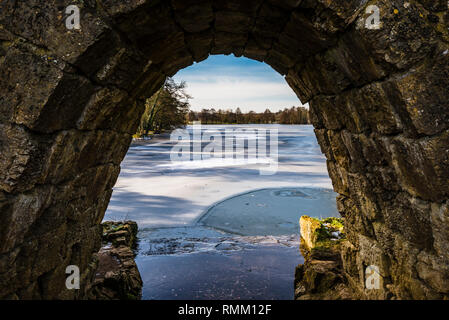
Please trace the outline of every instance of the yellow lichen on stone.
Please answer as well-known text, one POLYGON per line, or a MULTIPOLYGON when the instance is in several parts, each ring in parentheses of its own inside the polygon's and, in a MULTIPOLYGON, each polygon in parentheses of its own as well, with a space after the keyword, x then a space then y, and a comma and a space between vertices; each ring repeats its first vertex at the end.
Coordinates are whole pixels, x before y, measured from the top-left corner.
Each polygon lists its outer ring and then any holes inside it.
POLYGON ((305 245, 306 245, 308 251, 315 247, 316 243, 318 239, 318 234, 316 231, 321 228, 321 223, 316 219, 312 218, 308 216, 302 216, 300 219, 300 233, 305 245))
POLYGON ((330 249, 335 247, 339 244, 341 240, 345 238, 344 232, 343 219, 333 217, 320 220, 307 216, 302 216, 300 219, 300 223, 301 245, 308 251, 324 249, 330 249))

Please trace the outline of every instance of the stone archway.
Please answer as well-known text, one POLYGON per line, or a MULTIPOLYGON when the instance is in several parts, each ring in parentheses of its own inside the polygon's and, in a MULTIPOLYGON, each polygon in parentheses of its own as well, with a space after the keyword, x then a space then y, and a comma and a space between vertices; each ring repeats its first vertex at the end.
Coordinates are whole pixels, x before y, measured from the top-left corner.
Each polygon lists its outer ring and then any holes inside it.
POLYGON ((246 0, 72 0, 41 0, 19 1, 0 1, 0 186, 0 298, 82 298, 85 292, 64 290, 66 265, 77 264, 82 272, 82 283, 88 283, 96 266, 91 256, 100 246, 99 228, 123 159, 143 108, 142 101, 158 89, 166 77, 213 54, 234 54, 266 62, 284 76, 303 103, 310 102, 314 125, 335 189, 339 193, 338 208, 345 217, 350 245, 343 250, 344 269, 352 288, 362 296, 370 298, 441 298, 449 295, 449 73, 449 42, 447 1, 409 0, 246 0), (384 279, 384 287, 376 292, 364 290, 364 267, 378 265, 384 279), (68 30, 65 25, 65 7, 77 4, 81 11, 81 30, 68 30), (364 28, 367 5, 377 5, 381 14, 381 29, 364 28))

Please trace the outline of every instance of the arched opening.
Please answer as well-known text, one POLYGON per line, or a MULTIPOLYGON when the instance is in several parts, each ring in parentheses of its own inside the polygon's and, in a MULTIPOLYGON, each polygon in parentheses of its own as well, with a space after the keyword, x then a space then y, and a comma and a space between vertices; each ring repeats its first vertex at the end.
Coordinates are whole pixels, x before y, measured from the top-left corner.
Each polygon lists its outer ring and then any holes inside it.
MULTIPOLYGON (((291 107, 300 103, 282 76, 265 64, 241 57, 213 55, 204 61, 181 70, 173 79, 178 83, 186 80, 186 88, 178 90, 176 96, 190 95, 189 123, 172 132, 169 126, 165 132, 134 139, 125 158, 104 219, 118 221, 131 220, 137 222, 139 227, 136 263, 143 281, 143 299, 294 299, 295 266, 305 262, 299 250, 299 220, 302 215, 320 218, 339 215, 336 206, 336 195, 332 190, 332 184, 327 172, 325 156, 321 152, 311 125, 298 117, 299 109, 291 107), (271 114, 265 118, 267 108, 271 114)), ((156 113, 154 123, 164 122, 166 117, 160 107, 171 104, 167 91, 160 91, 147 102, 146 114, 156 113)), ((154 130, 156 125, 148 125, 150 116, 145 116, 139 131, 154 130)), ((179 108, 183 106, 184 99, 179 98, 179 108)), ((168 91, 176 86, 166 84, 168 91)), ((304 116, 309 115, 304 107, 304 116)))
POLYGON ((338 208, 345 217, 350 246, 343 253, 346 275, 354 290, 369 298, 441 298, 448 295, 448 192, 449 188, 448 165, 448 54, 447 8, 424 1, 377 1, 382 19, 380 29, 365 28, 367 2, 363 1, 218 0, 190 1, 114 1, 76 2, 81 10, 81 29, 68 31, 62 19, 65 7, 58 1, 39 1, 35 4, 2 2, 0 14, 0 102, 0 197, 1 221, 0 248, 2 297, 19 298, 83 297, 83 291, 64 290, 65 266, 76 263, 83 272, 82 279, 89 279, 94 270, 89 266, 91 254, 99 249, 98 226, 104 214, 123 159, 143 108, 142 101, 161 86, 165 78, 196 61, 203 61, 210 54, 233 54, 264 61, 284 76, 302 102, 310 102, 317 138, 327 158, 328 170, 338 196, 338 208), (377 292, 365 291, 363 265, 378 265, 385 280, 385 286, 377 292))

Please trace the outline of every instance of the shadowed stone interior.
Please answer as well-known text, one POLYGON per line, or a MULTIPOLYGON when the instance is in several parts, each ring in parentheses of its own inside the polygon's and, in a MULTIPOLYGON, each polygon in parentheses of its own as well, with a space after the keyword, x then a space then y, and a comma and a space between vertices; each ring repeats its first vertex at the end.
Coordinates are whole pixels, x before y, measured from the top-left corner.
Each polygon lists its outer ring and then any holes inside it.
POLYGON ((144 100, 160 88, 166 77, 213 54, 233 54, 266 62, 283 76, 303 103, 309 102, 318 141, 327 158, 328 170, 338 196, 338 209, 346 219, 346 229, 350 243, 342 252, 345 274, 355 297, 375 299, 390 298, 449 298, 449 42, 447 1, 423 0, 154 0, 33 0, 23 1, 0 1, 0 298, 44 299, 59 298, 85 298, 97 264, 93 256, 100 248, 100 225, 126 153, 144 108, 144 100), (370 265, 378 265, 383 278, 381 290, 364 290, 364 269, 370 265), (66 290, 65 285, 65 267, 74 264, 82 271, 81 290, 66 290), (65 8, 73 3, 81 8, 81 30, 67 30, 65 26, 65 8), (380 7, 382 27, 378 30, 365 29, 366 7, 371 4, 380 7))

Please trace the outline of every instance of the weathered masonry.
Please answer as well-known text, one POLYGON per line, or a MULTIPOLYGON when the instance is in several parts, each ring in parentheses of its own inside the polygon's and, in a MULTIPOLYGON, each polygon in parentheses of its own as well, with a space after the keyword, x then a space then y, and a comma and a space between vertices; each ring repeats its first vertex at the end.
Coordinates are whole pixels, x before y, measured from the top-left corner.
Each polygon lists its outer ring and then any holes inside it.
POLYGON ((103 217, 124 156, 143 110, 143 101, 159 88, 166 77, 213 54, 233 54, 266 62, 282 75, 303 103, 310 102, 316 134, 327 159, 328 169, 338 196, 338 207, 345 219, 350 243, 342 253, 346 275, 356 296, 375 299, 390 298, 409 298, 424 299, 449 297, 449 18, 447 0, 84 0, 2 0, 0 8, 0 298, 83 298, 96 267, 92 256, 100 247, 99 224, 103 217), (369 264, 378 266, 383 277, 381 290, 365 290, 364 271, 369 264), (82 273, 81 290, 66 290, 66 265, 78 265, 82 273), (66 29, 66 12, 68 5, 79 6, 81 29, 66 29), (381 22, 379 28, 364 27, 370 4, 379 7, 381 22))

